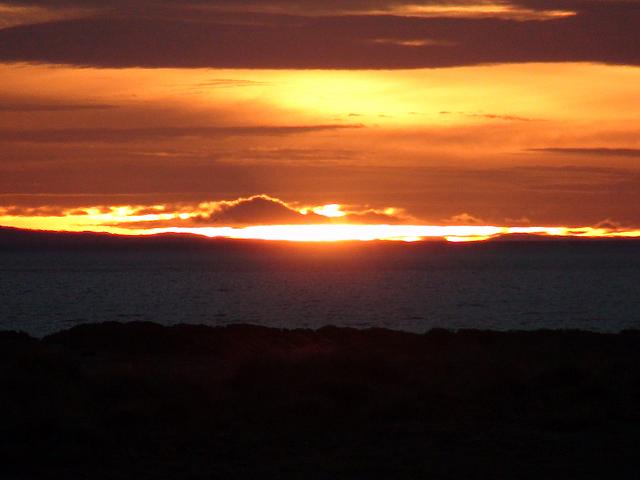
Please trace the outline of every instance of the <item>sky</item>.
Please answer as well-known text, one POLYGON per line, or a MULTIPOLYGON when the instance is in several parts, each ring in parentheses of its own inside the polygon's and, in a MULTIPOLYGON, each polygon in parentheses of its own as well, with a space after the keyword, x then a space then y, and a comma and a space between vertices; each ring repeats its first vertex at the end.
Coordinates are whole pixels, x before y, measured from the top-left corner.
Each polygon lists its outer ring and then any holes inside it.
POLYGON ((509 1, 375 0, 60 0, 0 1, 0 225, 51 230, 86 230, 132 233, 186 231, 242 237, 287 238, 269 226, 285 226, 321 239, 440 236, 486 238, 497 232, 640 235, 640 0, 513 0, 509 1), (446 226, 448 231, 407 231, 405 227, 446 226), (391 225, 394 233, 375 233, 369 225, 391 225), (462 226, 477 228, 471 232, 454 230, 462 226))

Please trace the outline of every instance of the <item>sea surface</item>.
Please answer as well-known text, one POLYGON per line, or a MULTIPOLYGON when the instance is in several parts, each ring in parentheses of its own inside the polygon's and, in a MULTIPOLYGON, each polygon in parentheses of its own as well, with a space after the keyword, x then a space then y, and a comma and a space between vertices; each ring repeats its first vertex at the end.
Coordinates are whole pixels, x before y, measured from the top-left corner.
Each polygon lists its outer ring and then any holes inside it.
POLYGON ((516 329, 584 329, 607 332, 640 327, 640 242, 495 242, 484 244, 294 245, 217 245, 210 248, 186 249, 41 249, 30 251, 0 252, 0 328, 42 336, 82 323, 109 321, 152 321, 164 324, 187 323, 214 325, 245 323, 285 328, 318 328, 328 324, 361 328, 382 327, 423 333, 435 327, 511 330, 516 329))

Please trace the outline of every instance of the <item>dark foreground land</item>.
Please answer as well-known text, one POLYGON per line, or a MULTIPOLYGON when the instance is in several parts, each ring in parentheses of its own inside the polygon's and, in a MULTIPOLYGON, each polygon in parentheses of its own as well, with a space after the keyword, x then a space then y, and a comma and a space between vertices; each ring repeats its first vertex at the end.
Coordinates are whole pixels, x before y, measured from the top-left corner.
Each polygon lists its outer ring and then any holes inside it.
POLYGON ((509 332, 462 331, 455 333, 439 330, 420 335, 383 330, 322 329, 285 331, 249 326, 217 328, 190 326, 163 327, 147 323, 84 325, 39 340, 11 332, 0 333, 0 478, 137 479, 281 478, 302 479, 418 479, 529 478, 534 479, 640 478, 640 333, 600 334, 572 331, 509 332))

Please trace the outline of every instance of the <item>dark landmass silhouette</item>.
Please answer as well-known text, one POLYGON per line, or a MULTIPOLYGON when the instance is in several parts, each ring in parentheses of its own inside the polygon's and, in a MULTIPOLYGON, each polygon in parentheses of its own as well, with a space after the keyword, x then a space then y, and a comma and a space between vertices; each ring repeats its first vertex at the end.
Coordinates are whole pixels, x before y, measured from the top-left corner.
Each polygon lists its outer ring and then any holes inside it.
POLYGON ((119 235, 107 233, 85 232, 65 232, 38 230, 21 229, 9 227, 0 227, 0 248, 7 250, 26 250, 38 248, 74 249, 81 248, 85 249, 100 248, 117 248, 132 249, 144 247, 149 248, 159 248, 186 246, 194 247, 214 243, 230 243, 228 239, 213 239, 198 235, 184 234, 166 234, 138 236, 119 235))
POLYGON ((433 330, 423 335, 378 329, 362 330, 328 327, 317 330, 281 330, 245 325, 214 327, 180 325, 164 327, 151 323, 106 323, 78 326, 38 340, 17 332, 0 332, 0 431, 0 476, 4 479, 38 478, 235 479, 287 478, 330 479, 506 479, 637 478, 640 459, 640 331, 605 334, 571 331, 506 332, 433 330))
POLYGON ((178 233, 169 233, 150 235, 120 235, 107 233, 85 232, 65 232, 22 229, 0 226, 0 250, 27 250, 45 248, 65 250, 86 249, 201 249, 213 246, 261 246, 270 245, 277 249, 284 245, 297 249, 296 245, 322 245, 324 249, 328 244, 338 248, 342 245, 372 245, 376 247, 397 247, 419 249, 427 245, 428 249, 434 244, 445 244, 453 248, 462 248, 475 245, 498 243, 591 243, 640 244, 640 239, 628 238, 568 237, 527 234, 511 234, 480 242, 451 243, 441 238, 426 238, 422 242, 374 241, 314 242, 299 242, 264 240, 248 240, 221 238, 211 238, 196 234, 178 233))

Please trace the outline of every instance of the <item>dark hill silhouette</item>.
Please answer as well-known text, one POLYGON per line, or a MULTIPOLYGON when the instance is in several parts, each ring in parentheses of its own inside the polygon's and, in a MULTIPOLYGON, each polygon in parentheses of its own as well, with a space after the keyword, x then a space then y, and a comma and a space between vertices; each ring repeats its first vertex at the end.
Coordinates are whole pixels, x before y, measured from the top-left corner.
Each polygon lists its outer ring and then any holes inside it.
MULTIPOLYGON (((55 249, 135 249, 143 248, 156 249, 170 248, 197 249, 215 246, 260 246, 264 248, 267 243, 277 249, 284 245, 291 248, 292 242, 252 240, 239 240, 220 238, 210 238, 193 234, 163 234, 132 236, 90 232, 63 232, 21 229, 0 226, 0 250, 25 250, 46 248, 55 249)), ((500 236, 487 241, 452 245, 441 239, 426 239, 426 241, 409 244, 402 242, 374 241, 370 242, 343 242, 349 244, 372 245, 377 248, 395 248, 399 246, 405 249, 432 248, 433 244, 448 244, 452 248, 462 248, 497 243, 567 243, 640 243, 639 239, 628 239, 561 237, 554 237, 530 234, 514 234, 500 236)), ((309 243, 302 242, 297 245, 309 245, 309 243)))
POLYGON ((216 328, 181 325, 165 327, 150 323, 82 325, 38 340, 19 333, 0 332, 0 415, 0 471, 2 478, 133 478, 146 479, 193 478, 434 479, 485 478, 497 479, 638 478, 640 421, 640 333, 601 334, 576 331, 501 332, 435 330, 422 335, 377 329, 359 330, 328 327, 317 330, 280 330, 244 325, 216 328))
POLYGON ((0 227, 0 247, 4 249, 21 250, 40 248, 72 249, 79 248, 114 248, 163 247, 186 245, 191 245, 195 246, 213 242, 223 242, 226 240, 216 239, 209 239, 198 235, 180 234, 168 234, 144 236, 135 236, 117 235, 106 233, 84 232, 63 232, 21 229, 6 227, 0 227))

